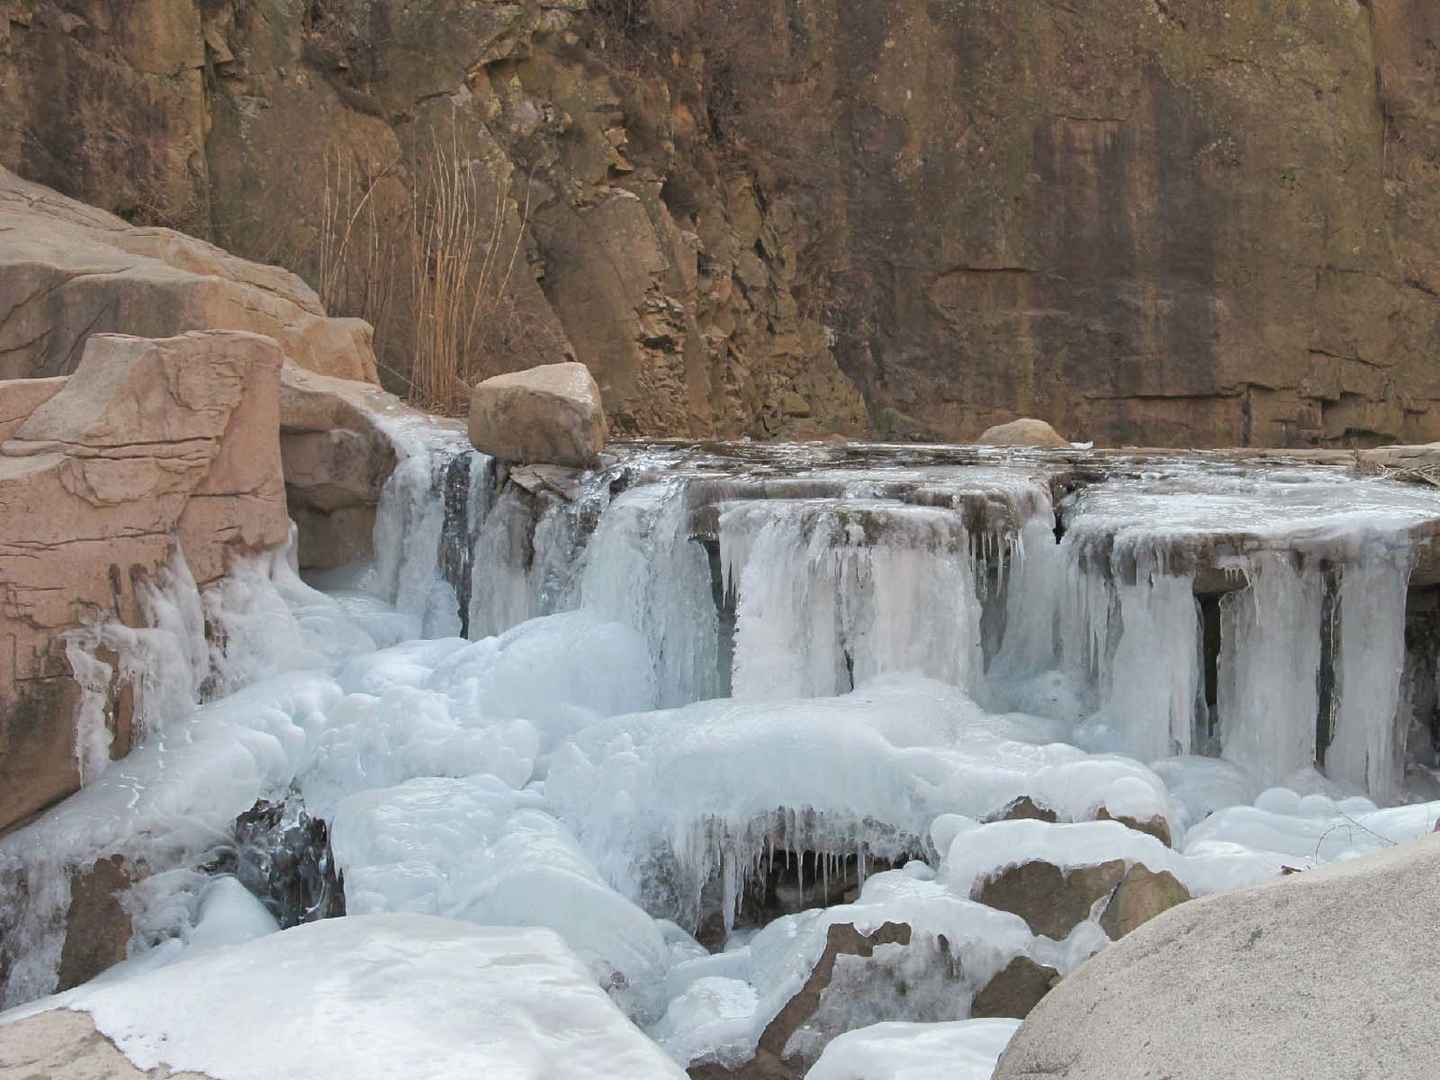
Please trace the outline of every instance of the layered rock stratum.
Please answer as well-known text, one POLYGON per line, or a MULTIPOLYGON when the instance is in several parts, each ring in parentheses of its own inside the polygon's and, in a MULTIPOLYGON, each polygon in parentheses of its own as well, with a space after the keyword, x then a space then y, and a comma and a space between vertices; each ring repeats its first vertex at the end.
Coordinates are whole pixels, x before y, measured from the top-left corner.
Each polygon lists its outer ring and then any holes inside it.
POLYGON ((0 163, 136 222, 169 224, 303 274, 332 310, 375 322, 383 364, 403 374, 416 345, 412 211, 441 163, 467 161, 480 223, 474 261, 489 268, 476 378, 574 357, 596 372, 615 434, 799 436, 832 432, 962 440, 1020 416, 1041 416, 1074 439, 1158 445, 1361 446, 1440 439, 1440 382, 1430 358, 1440 337, 1439 9, 1425 0, 1266 5, 1188 0, 1107 0, 1082 6, 1043 0, 815 0, 549 0, 543 3, 155 0, 109 8, 60 0, 0 0, 0 163))

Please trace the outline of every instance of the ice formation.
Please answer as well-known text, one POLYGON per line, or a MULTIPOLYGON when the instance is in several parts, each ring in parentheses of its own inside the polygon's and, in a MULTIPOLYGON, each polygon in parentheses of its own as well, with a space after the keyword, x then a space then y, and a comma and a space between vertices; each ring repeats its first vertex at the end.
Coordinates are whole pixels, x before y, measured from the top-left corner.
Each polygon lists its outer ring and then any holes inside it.
POLYGON ((998 1060, 1018 1028, 1019 1020, 983 1019, 947 1023, 921 1024, 895 1022, 878 1024, 845 1033, 833 1041, 807 1075, 807 1080, 989 1080, 998 1060))
POLYGON ((388 1080, 401 1075, 419 1080, 452 1080, 456 1077, 562 1076, 585 1080, 683 1080, 685 1073, 626 1020, 555 933, 547 930, 485 928, 424 915, 369 915, 316 922, 228 948, 210 949, 127 979, 100 980, 4 1017, 11 1021, 46 1008, 80 1009, 141 1069, 193 1070, 224 1080, 388 1080))
POLYGON ((1116 859, 1170 872, 1196 894, 1243 886, 1407 840, 1435 827, 1440 803, 1419 802, 1435 751, 1436 628, 1412 598, 1440 523, 1440 498, 1426 490, 1316 467, 1115 459, 1073 468, 1052 458, 938 448, 632 446, 594 473, 510 468, 469 450, 453 427, 409 424, 393 432, 402 452, 377 513, 374 562, 302 582, 285 550, 259 554, 202 593, 178 557, 144 597, 149 627, 88 626, 68 644, 86 698, 77 721, 85 787, 0 843, 0 1004, 21 1006, 55 990, 73 874, 112 854, 144 871, 126 898, 134 926, 130 960, 58 1001, 90 1012, 136 1061, 205 1069, 218 1077, 386 1075, 381 1037, 428 1040, 433 1068, 498 1075, 503 1060, 578 1076, 676 1076, 689 1063, 742 1063, 818 961, 830 926, 908 925, 912 941, 837 961, 828 990, 791 1045, 825 1080, 987 1075, 1014 1025, 968 1019, 972 995, 1017 955, 1068 972, 1107 941, 1093 917, 1056 942, 974 899, 980 882, 1026 860, 1073 868, 1116 859), (235 820, 261 800, 292 800, 326 823, 350 916, 277 934, 276 918, 221 868, 236 844, 235 820), (141 737, 130 756, 111 762, 103 696, 113 662, 138 691, 141 737), (313 1002, 321 984, 355 1014, 320 1040, 288 1034, 314 1011, 255 1013, 266 1001, 313 1002), (782 889, 818 905, 743 922, 758 890, 782 889), (1023 797, 1056 821, 993 820, 1023 797), (1100 815, 1169 830, 1171 845, 1100 815), (724 952, 699 944, 718 918, 724 952), (304 1057, 323 1040, 335 1056, 304 1057))

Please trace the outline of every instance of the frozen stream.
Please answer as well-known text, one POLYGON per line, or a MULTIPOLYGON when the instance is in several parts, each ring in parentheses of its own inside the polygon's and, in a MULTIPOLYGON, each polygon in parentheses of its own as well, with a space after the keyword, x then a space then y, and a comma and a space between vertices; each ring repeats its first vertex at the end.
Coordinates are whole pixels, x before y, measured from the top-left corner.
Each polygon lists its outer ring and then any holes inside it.
MULTIPOLYGON (((107 646, 138 688, 143 739, 130 757, 110 763, 100 701, 79 716, 86 787, 0 844, 0 1003, 53 1005, 73 870, 115 854, 137 869, 129 961, 59 1000, 90 1012, 135 1060, 243 1080, 284 1076, 274 1046, 247 1056, 224 1037, 181 1038, 143 1008, 223 969, 239 993, 303 995, 329 961, 307 954, 274 976, 243 960, 281 926, 316 915, 256 886, 235 821, 263 799, 328 827, 328 849, 289 852, 341 887, 348 916, 389 914, 384 940, 430 935, 483 967, 499 941, 397 918, 431 915, 483 927, 549 927, 568 945, 528 942, 533 963, 576 964, 663 1052, 614 1029, 614 1077, 681 1075, 685 1065, 743 1063, 820 955, 830 923, 910 925, 913 944, 875 955, 892 980, 838 976, 794 1049, 813 1060, 834 1036, 880 1080, 904 1062, 971 1061, 982 1078, 1013 1024, 965 1021, 973 994, 1017 955, 1069 972, 1107 941, 1095 920, 1056 941, 971 898, 979 881, 1036 857, 1066 868, 1118 858, 1170 871, 1195 894, 1250 884, 1428 832, 1436 820, 1437 611, 1429 545, 1440 528, 1440 492, 1325 466, 899 447, 623 446, 601 473, 504 469, 439 428, 414 430, 380 507, 374 563, 303 583, 283 550, 253 560, 201 597, 180 560, 151 595, 151 630, 97 627, 70 649, 79 672, 107 646), (1059 822, 985 821, 1023 795, 1054 812, 1059 822), (1095 817, 1099 811, 1167 826, 1173 844, 1095 817)), ((363 1047, 331 1066, 310 1061, 306 1077, 382 1076, 363 1047)), ((430 956, 415 968, 414 994, 444 993, 455 976, 430 956)), ((516 985, 505 1006, 533 1025, 564 1023, 516 985)), ((460 1021, 435 1070, 477 1067, 460 1021)), ((362 954, 375 943, 329 928, 313 947, 362 954)), ((833 1053, 811 1075, 839 1078, 833 1053)), ((493 1061, 525 1051, 501 1039, 493 1061)))

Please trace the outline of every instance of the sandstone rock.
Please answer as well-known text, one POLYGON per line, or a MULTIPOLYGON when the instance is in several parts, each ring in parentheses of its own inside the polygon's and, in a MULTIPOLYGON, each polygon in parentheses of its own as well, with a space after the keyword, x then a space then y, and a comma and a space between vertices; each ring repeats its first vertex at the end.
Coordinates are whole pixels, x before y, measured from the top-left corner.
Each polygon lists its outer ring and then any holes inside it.
POLYGON ((1145 819, 1140 819, 1123 815, 1112 816, 1107 807, 1102 807, 1096 812, 1095 820, 1104 821, 1115 821, 1137 831, 1153 836, 1167 846, 1172 845, 1172 836, 1168 821, 1162 816, 1145 819))
POLYGON ((477 202, 515 268, 487 301, 494 328, 475 364, 487 376, 572 353, 596 373, 614 431, 635 435, 805 437, 833 430, 955 440, 1026 413, 1108 444, 1356 446, 1440 439, 1440 377, 1431 361, 1440 287, 1440 192, 1431 180, 1440 132, 1428 46, 1440 29, 1431 0, 1294 5, 1289 17, 1176 0, 1137 20, 1134 0, 1058 6, 1047 0, 951 7, 877 0, 856 20, 852 0, 697 5, 691 0, 601 4, 393 4, 376 20, 368 0, 316 4, 141 2, 75 13, 55 0, 8 0, 0 25, 0 163, 128 218, 177 224, 253 258, 281 261, 320 286, 330 309, 374 315, 389 366, 405 372, 415 321, 402 316, 410 201, 439 148, 455 146, 486 175, 477 202), (333 222, 346 179, 365 209, 338 268, 333 222))
POLYGON ((116 1048, 114 1043, 98 1031, 90 1014, 58 1008, 11 1023, 0 1030, 0 1080, 163 1080, 211 1080, 207 1075, 190 1072, 172 1072, 162 1066, 150 1071, 139 1070, 116 1048))
POLYGON ((1142 865, 1136 864, 1131 867, 1115 890, 1100 920, 1101 927, 1112 940, 1118 940, 1149 920, 1177 905, 1191 899, 1188 889, 1167 871, 1153 872, 1142 865))
POLYGON ((971 1017, 1007 1017, 1024 1019, 1048 991, 1059 982, 1059 973, 1053 968, 1038 964, 1026 956, 1017 956, 976 994, 971 1010, 971 1017))
POLYGON ((62 952, 58 972, 57 992, 79 985, 126 958, 132 931, 131 916, 125 911, 119 897, 132 884, 130 871, 122 857, 97 860, 90 869, 81 873, 71 872, 71 897, 62 952))
POLYGON ((0 381, 0 444, 8 439, 30 414, 56 394, 65 384, 65 376, 45 379, 17 379, 0 381))
POLYGON ((110 215, 61 196, 0 169, 0 297, 0 376, 7 379, 67 375, 75 368, 89 334, 114 331, 150 337, 165 337, 191 330, 232 329, 272 336, 295 363, 321 372, 374 382, 377 376, 369 326, 357 319, 328 319, 315 293, 291 272, 242 260, 203 242, 166 229, 137 229, 110 215))
POLYGON ((1440 980, 1432 955, 1437 903, 1434 883, 1440 871, 1440 836, 1433 835, 1367 857, 1291 876, 1257 888, 1211 895, 1181 904, 1103 950, 1060 983, 1031 1013, 1000 1061, 995 1080, 1034 1080, 1059 1076, 1072 1080, 1139 1080, 1161 1076, 1182 1080, 1268 1080, 1277 1076, 1327 1080, 1364 1076, 1417 1080, 1434 1076, 1440 1038, 1433 1016, 1440 980))
POLYGON ((299 529, 299 563, 305 569, 330 569, 370 557, 376 510, 384 484, 397 462, 398 450, 392 432, 406 421, 420 418, 421 414, 373 384, 321 375, 287 363, 282 372, 280 406, 280 442, 289 512, 299 529))
POLYGON ((509 462, 587 467, 596 465, 607 436, 607 425, 598 387, 584 364, 568 363, 542 366, 485 380, 475 387, 470 403, 469 436, 476 448, 509 462))
POLYGON ((978 444, 1005 447, 1028 447, 1066 449, 1070 448, 1070 442, 1059 435, 1049 423, 1039 419, 1023 418, 987 429, 977 440, 978 444))
POLYGON ((1088 918, 1094 903, 1110 894, 1126 874, 1126 864, 1121 860, 1112 860, 1098 865, 1063 871, 1050 863, 1032 861, 1013 866, 978 884, 973 892, 973 898, 982 904, 1019 915, 1024 918, 1033 933, 1059 940, 1065 938, 1076 925, 1088 918))
MULTIPOLYGON (((81 781, 74 726, 80 690, 66 657, 65 635, 88 618, 112 618, 141 626, 140 587, 168 563, 177 544, 198 584, 222 577, 230 554, 283 544, 288 532, 278 444, 280 349, 272 339, 241 332, 209 332, 156 340, 110 335, 89 337, 77 373, 23 421, 0 449, 0 563, 7 571, 0 579, 0 805, 0 829, 75 790, 81 781)), ((111 736, 128 722, 117 684, 108 688, 111 736)))

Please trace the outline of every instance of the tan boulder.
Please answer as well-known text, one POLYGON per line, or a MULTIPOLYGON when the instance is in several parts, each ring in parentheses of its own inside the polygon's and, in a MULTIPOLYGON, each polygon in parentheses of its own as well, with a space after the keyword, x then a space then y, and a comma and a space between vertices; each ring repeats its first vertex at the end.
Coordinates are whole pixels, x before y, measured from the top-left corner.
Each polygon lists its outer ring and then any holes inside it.
POLYGON ((328 318, 315 292, 291 272, 241 259, 209 244, 167 229, 133 227, 118 218, 0 170, 0 330, 0 379, 67 375, 73 370, 91 333, 114 332, 164 338, 190 330, 228 329, 249 331, 275 338, 287 356, 304 367, 329 374, 375 382, 376 366, 369 325, 360 320, 328 318))
POLYGON ((1002 447, 1020 447, 1070 449, 1071 443, 1065 439, 1046 421, 1030 418, 1023 418, 989 428, 977 440, 977 444, 1002 447))
POLYGON ((1109 901, 1100 921, 1101 927, 1112 940, 1118 940, 1149 920, 1177 905, 1191 899, 1191 894, 1183 884, 1167 871, 1154 872, 1142 865, 1138 864, 1131 867, 1109 901))
POLYGON ((1064 939, 1077 924, 1088 919, 1096 902, 1109 895, 1126 875, 1126 862, 1116 859, 1096 865, 1063 870, 1047 862, 1034 860, 1010 867, 976 885, 972 897, 980 903, 1021 916, 1035 934, 1058 940, 1064 939))
POLYGON ((595 465, 607 439, 607 424, 598 386, 585 365, 574 362, 541 366, 484 380, 473 389, 469 419, 469 437, 477 449, 506 461, 588 467, 595 465))
POLYGON ((1160 1076, 1181 1080, 1270 1080, 1274 1078, 1428 1080, 1436 1075, 1440 1035, 1434 1016, 1440 976, 1434 957, 1440 834, 1371 855, 1290 876, 1256 888, 1218 893, 1178 905, 1088 960, 1047 995, 1026 1020, 998 1063, 994 1080, 1149 1080, 1160 1076))
MULTIPOLYGON (((142 626, 141 589, 170 560, 177 545, 199 585, 221 578, 232 553, 283 544, 288 532, 278 441, 281 352, 274 340, 243 332, 218 331, 154 340, 106 334, 89 337, 76 375, 21 422, 0 450, 0 566, 0 801, 0 829, 79 788, 76 710, 82 694, 66 654, 67 634, 90 620, 114 619, 142 626)), ((114 680, 103 688, 112 754, 126 750, 127 698, 114 680)))

